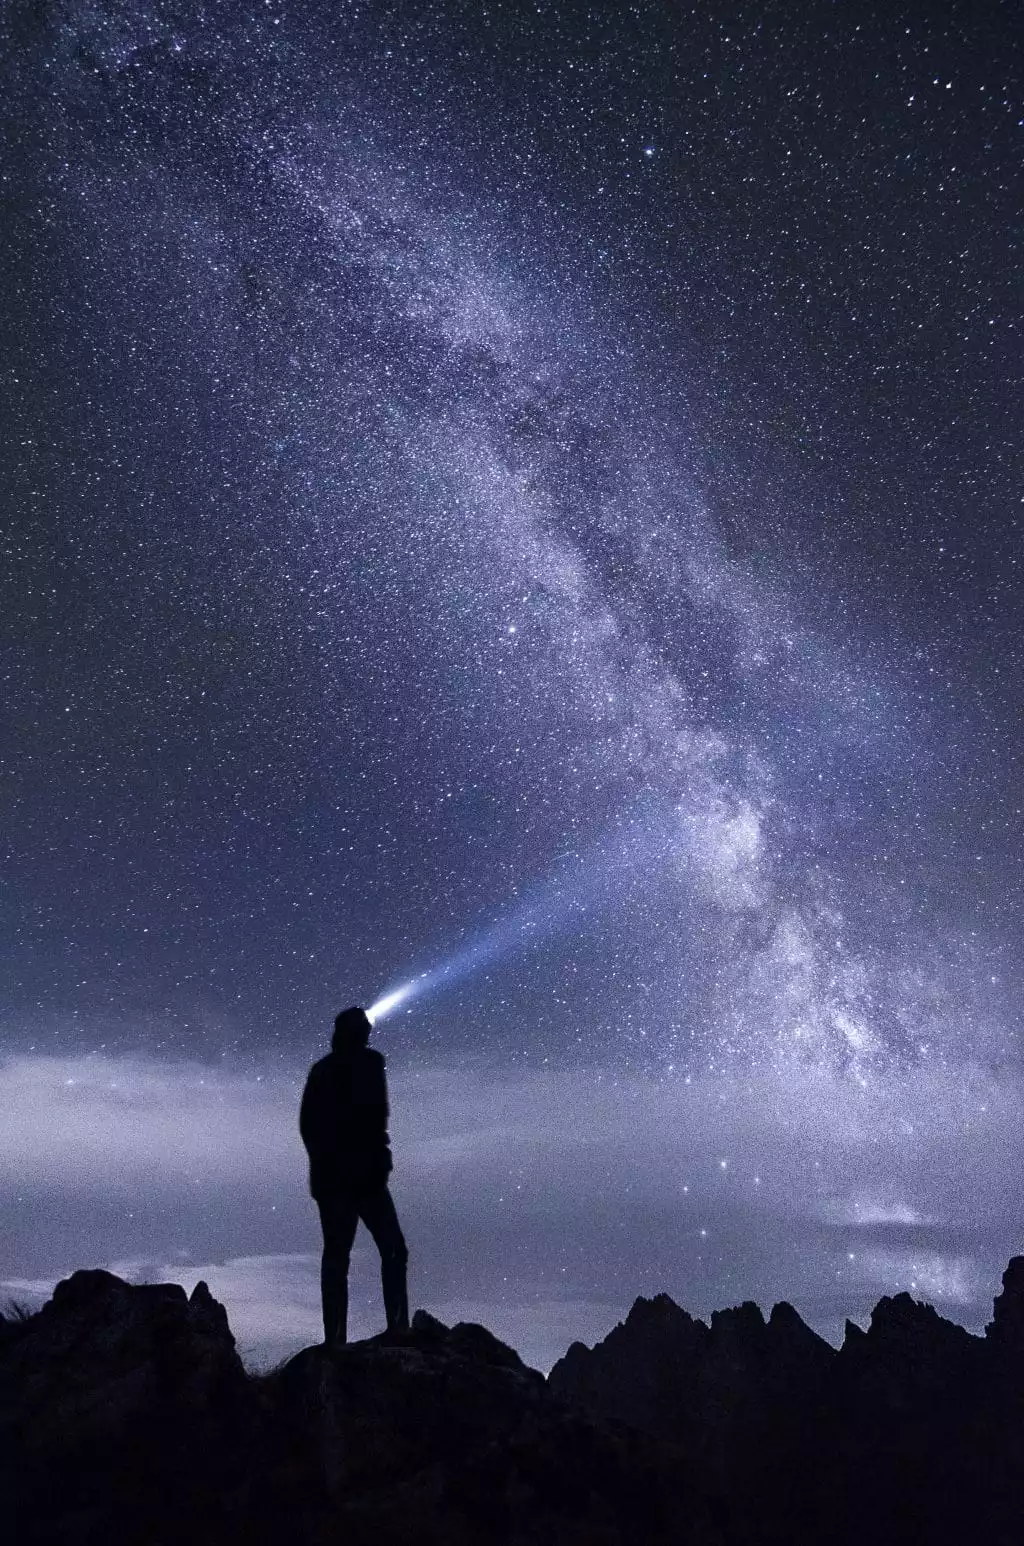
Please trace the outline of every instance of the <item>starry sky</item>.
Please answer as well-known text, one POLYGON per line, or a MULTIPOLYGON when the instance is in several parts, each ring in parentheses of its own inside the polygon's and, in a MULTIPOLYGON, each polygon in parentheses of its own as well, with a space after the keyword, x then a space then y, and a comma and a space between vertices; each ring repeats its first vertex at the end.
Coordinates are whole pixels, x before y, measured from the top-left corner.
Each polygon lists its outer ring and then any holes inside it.
MULTIPOLYGON (((882 1293, 907 1287, 979 1327, 1008 1255, 1024 1246, 1021 1044, 1022 635, 1019 268, 1021 46, 1012 5, 992 3, 544 4, 13 2, 2 10, 2 366, 0 1221, 7 1292, 30 1302, 78 1264, 211 1284, 256 1363, 317 1337, 317 1231, 296 1130, 297 1094, 337 1009, 429 975, 375 1033, 390 1066, 397 1200, 412 1251, 411 1298, 443 1316, 481 1318, 543 1368, 573 1339, 602 1336, 639 1292, 668 1291, 692 1311, 786 1297, 833 1339, 882 1293)), ((354 1258, 356 1332, 381 1321, 371 1250, 354 1258)))

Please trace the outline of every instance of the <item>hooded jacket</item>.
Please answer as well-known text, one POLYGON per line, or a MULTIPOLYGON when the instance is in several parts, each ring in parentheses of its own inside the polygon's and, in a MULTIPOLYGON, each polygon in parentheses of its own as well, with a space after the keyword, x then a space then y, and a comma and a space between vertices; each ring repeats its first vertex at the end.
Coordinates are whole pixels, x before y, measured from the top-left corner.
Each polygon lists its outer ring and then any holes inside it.
POLYGON ((337 1192, 372 1190, 384 1185, 393 1166, 387 1124, 389 1113, 384 1057, 378 1051, 362 1046, 339 1047, 313 1065, 308 1076, 300 1107, 300 1132, 309 1156, 310 1194, 318 1201, 337 1192))

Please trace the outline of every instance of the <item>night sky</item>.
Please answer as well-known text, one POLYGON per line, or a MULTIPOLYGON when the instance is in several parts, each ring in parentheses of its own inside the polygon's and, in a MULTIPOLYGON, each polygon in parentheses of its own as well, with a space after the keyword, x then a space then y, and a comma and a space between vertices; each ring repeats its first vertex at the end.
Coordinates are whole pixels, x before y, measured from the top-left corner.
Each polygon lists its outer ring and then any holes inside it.
MULTIPOLYGON (((973 1328, 983 1324, 1006 1257, 1024 1247, 1021 997, 1024 615, 1020 458, 1021 31, 1015 5, 992 3, 570 4, 24 2, 2 8, 0 752, 0 1230, 4 1292, 31 1303, 76 1265, 212 1285, 254 1362, 319 1338, 318 1233, 295 1116, 302 1081, 338 1010, 432 974, 375 1032, 390 1064, 396 1200, 411 1247, 411 1299, 445 1318, 479 1318, 544 1367, 575 1337, 601 1337, 640 1292, 668 1291, 691 1311, 786 1297, 830 1337, 883 1293, 908 1288, 973 1328)), ((354 1332, 382 1324, 372 1245, 355 1258, 354 1332)))

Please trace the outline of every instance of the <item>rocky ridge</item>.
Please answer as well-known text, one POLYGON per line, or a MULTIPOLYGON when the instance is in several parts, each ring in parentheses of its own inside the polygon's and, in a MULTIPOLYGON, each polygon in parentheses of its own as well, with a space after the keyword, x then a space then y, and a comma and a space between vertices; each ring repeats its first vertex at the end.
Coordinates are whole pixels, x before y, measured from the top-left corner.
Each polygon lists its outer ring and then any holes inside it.
POLYGON ((789 1305, 777 1305, 768 1318, 751 1302, 697 1321, 665 1296, 638 1300, 625 1320, 592 1350, 575 1343, 546 1380, 480 1325, 446 1326, 420 1311, 403 1339, 376 1338, 333 1352, 309 1347, 268 1376, 245 1373, 223 1309, 200 1283, 190 1297, 175 1284, 133 1286, 102 1270, 77 1272, 32 1317, 0 1319, 0 1487, 19 1542, 37 1543, 233 1542, 427 1546, 543 1542, 558 1546, 734 1546, 808 1542, 1018 1540, 1024 1504, 1024 1258, 1012 1260, 985 1336, 976 1338, 904 1294, 879 1301, 866 1332, 851 1325, 838 1352, 813 1333, 789 1305))
POLYGON ((753 1302, 712 1314, 709 1325, 693 1318, 666 1296, 637 1300, 626 1319, 592 1350, 574 1343, 548 1376, 552 1392, 598 1417, 627 1422, 656 1441, 681 1445, 704 1484, 727 1502, 734 1539, 753 1542, 976 1541, 1019 1541, 1024 1517, 1024 1257, 1014 1257, 1005 1272, 984 1337, 974 1336, 906 1293, 880 1299, 865 1331, 850 1321, 838 1351, 812 1332, 788 1303, 777 1304, 767 1319, 753 1302))

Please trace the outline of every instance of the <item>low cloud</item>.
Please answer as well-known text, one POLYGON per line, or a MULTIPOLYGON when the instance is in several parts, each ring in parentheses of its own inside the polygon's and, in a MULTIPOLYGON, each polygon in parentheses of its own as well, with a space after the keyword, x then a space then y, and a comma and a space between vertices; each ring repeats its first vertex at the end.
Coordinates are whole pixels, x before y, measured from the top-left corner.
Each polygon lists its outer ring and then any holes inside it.
MULTIPOLYGON (((404 1065, 392 1065, 395 1194, 411 1249, 411 1297, 447 1319, 480 1318, 544 1367, 575 1337, 593 1341, 619 1319, 637 1294, 666 1291, 697 1314, 750 1297, 765 1304, 787 1297, 824 1333, 837 1340, 846 1314, 862 1318, 879 1294, 908 1288, 976 1327, 986 1319, 1002 1267, 1020 1239, 1024 1185, 1020 1089, 978 1073, 922 1068, 871 1084, 800 1066, 659 1081, 603 1070, 512 1072, 404 1065)), ((30 1297, 79 1265, 111 1265, 129 1275, 205 1281, 227 1305, 239 1344, 251 1362, 265 1362, 319 1337, 317 1215, 307 1193, 295 1115, 304 1069, 253 1072, 146 1058, 14 1058, 0 1066, 0 1216, 6 1253, 0 1268, 12 1297, 30 1297)), ((353 1269, 353 1332, 379 1330, 381 1315, 374 1250, 361 1234, 353 1269)))

